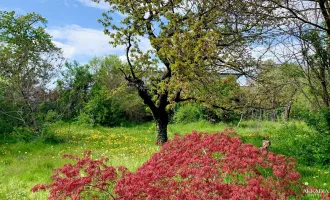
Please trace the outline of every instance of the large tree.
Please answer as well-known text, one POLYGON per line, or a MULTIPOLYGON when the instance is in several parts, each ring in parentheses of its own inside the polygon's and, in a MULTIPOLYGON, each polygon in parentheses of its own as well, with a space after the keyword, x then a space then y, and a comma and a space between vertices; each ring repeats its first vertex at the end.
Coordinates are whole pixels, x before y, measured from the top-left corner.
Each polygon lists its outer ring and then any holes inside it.
POLYGON ((52 43, 50 35, 46 33, 45 28, 47 23, 46 19, 39 15, 34 13, 19 16, 13 12, 0 11, 0 79, 6 83, 3 89, 4 98, 18 109, 10 114, 13 118, 17 118, 24 122, 24 125, 33 125, 35 132, 39 131, 39 126, 36 114, 41 100, 40 95, 44 91, 52 76, 55 68, 61 59, 61 51, 52 43))
POLYGON ((242 1, 221 1, 208 0, 204 1, 190 0, 171 1, 159 0, 136 0, 132 1, 122 0, 104 0, 111 5, 111 10, 103 14, 103 19, 99 21, 105 26, 105 31, 112 39, 111 43, 115 46, 120 45, 126 45, 127 68, 121 69, 128 84, 136 88, 139 95, 150 109, 156 122, 158 130, 157 143, 163 143, 167 141, 167 128, 169 121, 169 109, 177 102, 192 100, 196 100, 209 103, 215 107, 230 110, 235 102, 235 92, 238 86, 235 81, 221 76, 223 70, 233 69, 244 72, 245 67, 249 66, 251 58, 246 46, 252 35, 260 30, 254 25, 260 23, 259 19, 249 15, 245 10, 251 10, 250 6, 242 1), (140 49, 139 40, 143 37, 148 38, 151 45, 151 49, 140 49), (112 19, 112 14, 121 13, 123 18, 120 23, 112 19))

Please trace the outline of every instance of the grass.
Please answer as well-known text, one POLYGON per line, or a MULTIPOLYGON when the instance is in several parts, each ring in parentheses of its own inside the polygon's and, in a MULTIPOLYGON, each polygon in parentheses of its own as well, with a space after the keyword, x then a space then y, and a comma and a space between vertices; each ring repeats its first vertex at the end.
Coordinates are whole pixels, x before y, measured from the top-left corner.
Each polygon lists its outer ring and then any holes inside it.
MULTIPOLYGON (((43 140, 40 139, 29 142, 23 142, 7 143, 2 141, 0 145, 0 199, 22 200, 27 199, 47 199, 47 192, 32 193, 29 191, 34 184, 41 183, 49 183, 53 168, 61 167, 64 164, 71 161, 63 159, 60 156, 65 153, 80 155, 86 150, 92 150, 94 158, 98 158, 102 156, 106 156, 110 158, 109 164, 115 166, 123 165, 134 171, 154 153, 158 151, 160 147, 153 145, 156 137, 155 127, 153 123, 148 123, 136 126, 111 128, 82 126, 63 123, 57 123, 49 126, 43 140)), ((272 142, 272 146, 271 150, 277 152, 285 154, 287 153, 295 155, 289 150, 294 148, 292 141, 297 136, 314 133, 304 123, 296 122, 292 122, 291 125, 271 122, 246 121, 241 123, 239 127, 235 129, 243 140, 257 146, 261 146, 261 140, 269 138, 272 142)), ((330 169, 317 164, 308 166, 302 161, 298 165, 298 170, 302 175, 302 182, 319 189, 330 190, 330 169)), ((169 133, 169 139, 173 137, 175 133, 185 134, 190 133, 194 130, 206 132, 216 132, 223 131, 228 125, 222 123, 218 124, 211 124, 207 122, 197 122, 199 123, 179 124, 171 124, 168 129, 169 133)), ((310 194, 303 199, 319 199, 310 194)))

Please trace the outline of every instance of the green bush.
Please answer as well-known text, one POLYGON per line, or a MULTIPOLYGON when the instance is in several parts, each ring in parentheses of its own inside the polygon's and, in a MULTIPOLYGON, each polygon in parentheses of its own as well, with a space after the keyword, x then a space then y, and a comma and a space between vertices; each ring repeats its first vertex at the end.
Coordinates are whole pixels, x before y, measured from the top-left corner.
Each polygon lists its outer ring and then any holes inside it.
POLYGON ((33 130, 33 129, 25 127, 16 127, 18 128, 14 128, 14 129, 10 135, 8 139, 9 141, 16 142, 30 142, 36 139, 37 136, 33 130))
POLYGON ((56 144, 65 143, 66 139, 65 137, 57 135, 52 131, 46 128, 47 129, 44 129, 39 139, 44 143, 47 144, 56 144))
POLYGON ((177 110, 174 112, 173 121, 176 123, 186 123, 195 122, 206 119, 203 108, 200 104, 194 103, 189 103, 187 104, 179 105, 177 110))
POLYGON ((319 132, 321 133, 330 134, 330 108, 326 108, 322 109, 319 111, 312 111, 307 108, 301 107, 294 107, 293 112, 294 115, 293 115, 295 119, 304 120, 307 124, 309 126, 315 129, 319 132))
POLYGON ((89 126, 95 125, 95 121, 91 117, 90 115, 82 111, 81 111, 79 115, 75 118, 75 122, 73 123, 80 125, 91 125, 89 126))
POLYGON ((65 138, 61 136, 56 135, 53 131, 51 131, 46 127, 44 127, 37 135, 33 130, 33 129, 25 127, 16 127, 18 128, 14 128, 12 132, 6 137, 6 141, 4 142, 15 143, 22 143, 39 142, 49 144, 56 144, 63 143, 65 142, 65 138))
POLYGON ((196 122, 202 120, 204 120, 213 123, 224 122, 235 123, 239 121, 240 117, 239 115, 238 115, 234 112, 226 111, 205 106, 201 104, 197 103, 188 103, 184 104, 181 104, 177 105, 175 111, 174 109, 173 122, 178 123, 185 123, 196 122))
POLYGON ((310 166, 317 164, 318 165, 326 165, 330 164, 330 145, 329 147, 330 140, 330 136, 327 134, 321 134, 315 130, 311 129, 304 123, 288 123, 283 125, 277 129, 270 129, 268 130, 272 136, 271 138, 272 142, 272 150, 278 153, 293 157, 297 159, 298 163, 310 166))
POLYGON ((9 133, 13 131, 13 124, 12 124, 11 120, 10 120, 6 118, 1 116, 0 121, 0 135, 9 133))

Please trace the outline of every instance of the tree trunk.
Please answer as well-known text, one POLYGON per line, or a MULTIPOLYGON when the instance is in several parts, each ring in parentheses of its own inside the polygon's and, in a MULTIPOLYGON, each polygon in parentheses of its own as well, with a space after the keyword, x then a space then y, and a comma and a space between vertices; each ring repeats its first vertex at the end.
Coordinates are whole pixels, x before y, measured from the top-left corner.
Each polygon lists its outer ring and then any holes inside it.
POLYGON ((39 132, 39 126, 36 118, 34 113, 32 113, 31 116, 34 128, 35 135, 36 134, 40 133, 39 132))
POLYGON ((292 104, 292 102, 290 102, 285 108, 285 121, 288 121, 290 119, 290 115, 292 104))
POLYGON ((167 129, 169 121, 168 118, 168 114, 165 110, 163 111, 158 111, 158 113, 154 116, 155 118, 157 129, 157 139, 156 143, 160 145, 161 145, 167 142, 168 138, 167 133, 167 129))
POLYGON ((325 80, 323 80, 321 81, 322 91, 322 97, 325 107, 330 107, 329 96, 327 88, 327 84, 325 80))

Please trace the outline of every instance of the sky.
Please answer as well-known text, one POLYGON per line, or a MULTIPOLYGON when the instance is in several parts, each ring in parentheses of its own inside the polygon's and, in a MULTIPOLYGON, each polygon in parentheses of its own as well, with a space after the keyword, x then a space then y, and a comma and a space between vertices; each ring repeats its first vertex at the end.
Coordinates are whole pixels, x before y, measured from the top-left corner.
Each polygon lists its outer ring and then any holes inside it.
MULTIPOLYGON (((98 23, 98 19, 102 18, 102 13, 109 9, 109 5, 104 2, 98 4, 91 1, 93 0, 0 0, 0 10, 10 11, 14 10, 18 15, 22 15, 33 12, 40 14, 48 20, 46 31, 53 37, 53 42, 62 49, 64 57, 70 61, 75 60, 82 64, 86 63, 94 57, 99 57, 111 54, 117 55, 124 60, 125 56, 125 47, 121 46, 114 48, 108 43, 110 40, 109 36, 104 34, 102 24, 98 23)), ((141 40, 142 49, 146 49, 150 47, 150 43, 146 38, 141 40)), ((115 21, 120 21, 122 17, 119 13, 112 16, 115 21)))

